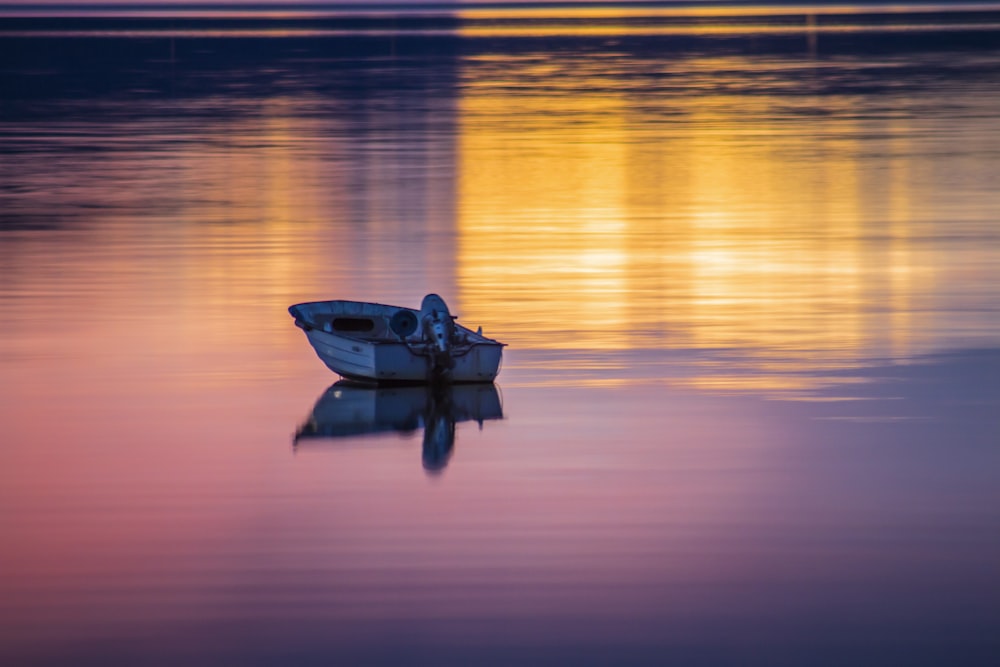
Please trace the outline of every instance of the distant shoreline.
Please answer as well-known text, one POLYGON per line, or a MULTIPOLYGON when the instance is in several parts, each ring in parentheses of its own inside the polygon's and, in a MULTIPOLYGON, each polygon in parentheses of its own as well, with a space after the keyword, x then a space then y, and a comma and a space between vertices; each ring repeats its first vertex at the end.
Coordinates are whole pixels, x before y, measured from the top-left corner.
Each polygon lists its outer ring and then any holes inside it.
POLYGON ((142 4, 137 2, 69 3, 64 1, 39 4, 0 3, 0 38, 140 38, 269 37, 292 38, 368 37, 475 38, 538 40, 586 36, 607 39, 631 38, 686 39, 806 38, 814 41, 818 35, 892 35, 911 38, 923 34, 975 35, 993 45, 1000 34, 1000 1, 975 3, 911 2, 900 4, 878 0, 860 3, 772 1, 590 2, 586 1, 506 2, 457 1, 453 2, 389 2, 368 4, 319 2, 278 5, 273 2, 195 3, 189 1, 142 4))
POLYGON ((304 18, 386 16, 456 16, 519 18, 600 13, 607 16, 629 17, 736 16, 763 16, 805 12, 816 15, 958 13, 1000 10, 1000 1, 951 3, 915 1, 895 2, 888 0, 823 1, 775 0, 635 0, 620 2, 604 0, 455 0, 451 2, 423 2, 419 0, 397 0, 362 2, 299 1, 294 3, 277 3, 272 0, 240 0, 232 2, 194 2, 190 0, 143 2, 132 0, 93 2, 68 2, 64 0, 25 1, 21 2, 0 2, 0 17, 61 18, 128 18, 137 17, 160 18, 304 18))

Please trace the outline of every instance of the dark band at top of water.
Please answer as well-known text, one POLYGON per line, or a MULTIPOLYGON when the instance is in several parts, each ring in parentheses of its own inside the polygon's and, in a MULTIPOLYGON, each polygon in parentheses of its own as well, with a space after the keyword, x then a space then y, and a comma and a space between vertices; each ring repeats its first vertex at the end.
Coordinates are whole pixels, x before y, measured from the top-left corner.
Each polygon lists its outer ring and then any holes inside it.
POLYGON ((963 2, 959 3, 919 2, 894 3, 877 0, 854 2, 796 2, 792 0, 753 2, 734 0, 715 2, 680 1, 676 2, 578 2, 479 2, 475 0, 446 2, 390 1, 385 2, 307 2, 285 3, 263 2, 97 2, 0 2, 0 19, 171 19, 306 22, 329 19, 373 19, 405 21, 396 28, 405 30, 409 19, 462 19, 468 21, 549 23, 628 24, 652 22, 667 25, 749 23, 756 25, 804 15, 822 18, 826 25, 850 25, 858 21, 894 24, 916 20, 923 24, 958 15, 976 22, 983 16, 1000 11, 1000 2, 963 2))
POLYGON ((947 9, 998 6, 996 1, 947 2, 919 0, 892 2, 885 0, 856 0, 852 2, 829 0, 630 0, 623 1, 607 0, 459 0, 428 2, 417 0, 393 0, 366 2, 339 2, 326 0, 290 2, 258 1, 228 2, 224 1, 204 2, 159 0, 154 2, 75 2, 71 1, 39 2, 11 0, 0 3, 0 11, 29 9, 41 13, 70 13, 79 14, 98 11, 126 12, 131 11, 250 12, 355 13, 382 12, 410 12, 419 11, 444 13, 459 10, 508 10, 523 12, 554 9, 561 11, 604 9, 691 12, 714 12, 720 9, 729 9, 735 12, 750 10, 771 10, 786 7, 809 8, 819 11, 831 10, 856 12, 881 7, 895 11, 932 8, 947 9))

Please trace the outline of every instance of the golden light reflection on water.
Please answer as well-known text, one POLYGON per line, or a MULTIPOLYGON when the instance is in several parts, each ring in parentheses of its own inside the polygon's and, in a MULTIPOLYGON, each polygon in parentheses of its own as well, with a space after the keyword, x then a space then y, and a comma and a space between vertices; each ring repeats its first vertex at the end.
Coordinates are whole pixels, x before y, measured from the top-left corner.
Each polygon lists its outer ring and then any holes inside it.
MULTIPOLYGON (((680 26, 676 25, 635 25, 611 24, 582 27, 571 25, 474 25, 462 28, 459 32, 464 37, 543 37, 566 36, 611 37, 638 36, 697 36, 701 37, 737 35, 792 35, 803 34, 810 38, 818 33, 904 33, 937 30, 939 26, 929 26, 922 24, 894 24, 889 26, 837 25, 818 26, 804 19, 802 25, 771 25, 764 23, 753 24, 680 26)), ((962 23, 949 25, 949 29, 963 32, 994 31, 1000 28, 1000 23, 962 23)))
POLYGON ((953 12, 982 11, 984 3, 951 3, 947 5, 927 3, 900 3, 893 5, 860 5, 847 3, 827 4, 771 4, 731 6, 714 6, 707 4, 691 4, 632 6, 608 6, 595 3, 591 5, 567 3, 563 5, 535 6, 513 2, 505 6, 496 4, 486 7, 476 7, 476 2, 471 2, 459 12, 462 17, 477 19, 494 19, 514 16, 559 19, 592 19, 638 17, 706 17, 759 16, 768 17, 807 14, 823 16, 877 14, 914 14, 938 12, 945 8, 953 12))
MULTIPOLYGON (((924 244, 928 216, 947 220, 950 211, 924 208, 934 200, 917 190, 908 157, 929 134, 927 123, 894 115, 871 119, 854 96, 789 97, 786 89, 815 85, 799 61, 755 63, 737 56, 641 66, 701 78, 701 84, 687 93, 636 99, 612 54, 581 56, 466 60, 461 105, 458 276, 466 319, 488 322, 516 348, 619 350, 653 348, 732 350, 761 359, 758 377, 720 378, 735 385, 809 381, 768 375, 766 358, 780 357, 782 372, 836 367, 861 358, 899 357, 945 345, 949 327, 925 306, 944 297, 938 270, 955 265, 964 249, 924 244), (764 72, 772 92, 754 88, 764 72), (827 109, 824 115, 809 113, 812 103, 827 109)), ((916 101, 896 96, 891 102, 905 108, 916 101)))
POLYGON ((503 6, 462 8, 457 15, 463 19, 459 34, 465 37, 530 37, 585 36, 594 37, 656 36, 792 35, 804 34, 813 46, 817 35, 839 33, 900 33, 941 29, 941 14, 948 12, 947 29, 967 31, 996 30, 995 21, 967 17, 974 12, 982 12, 985 6, 977 3, 872 5, 833 4, 829 5, 784 5, 704 6, 700 4, 673 6, 616 6, 600 5, 526 6, 513 3, 503 6), (870 15, 877 15, 881 20, 869 21, 870 15))

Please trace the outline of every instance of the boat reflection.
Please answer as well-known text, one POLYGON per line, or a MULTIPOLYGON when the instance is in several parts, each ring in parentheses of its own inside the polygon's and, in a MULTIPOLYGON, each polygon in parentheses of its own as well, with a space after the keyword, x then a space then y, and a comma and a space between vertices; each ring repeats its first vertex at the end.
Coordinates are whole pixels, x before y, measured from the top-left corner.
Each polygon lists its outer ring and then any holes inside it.
POLYGON ((433 386, 380 387, 342 380, 329 387, 317 401, 308 419, 296 432, 294 443, 296 450, 308 442, 330 438, 348 438, 387 432, 412 433, 423 427, 424 431, 422 455, 423 467, 429 472, 439 472, 447 465, 454 447, 456 422, 477 421, 481 428, 484 421, 503 418, 500 394, 494 384, 480 384, 433 386))

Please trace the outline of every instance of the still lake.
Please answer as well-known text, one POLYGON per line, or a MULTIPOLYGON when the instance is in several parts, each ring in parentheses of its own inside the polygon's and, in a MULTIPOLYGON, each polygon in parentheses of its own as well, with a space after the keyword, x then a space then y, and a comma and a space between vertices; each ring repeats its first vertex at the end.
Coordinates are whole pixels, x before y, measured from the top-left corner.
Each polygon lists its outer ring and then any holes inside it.
POLYGON ((278 17, 239 11, 206 15, 23 16, 8 9, 0 28, 0 664, 677 665, 996 665, 1000 647, 1000 12, 980 7, 896 12, 731 8, 724 14, 639 6, 617 12, 583 8, 497 8, 356 16, 314 11, 278 17), (509 344, 495 389, 487 385, 438 425, 423 391, 337 388, 286 311, 295 302, 344 298, 416 307, 427 292, 441 293, 461 322, 509 344))

